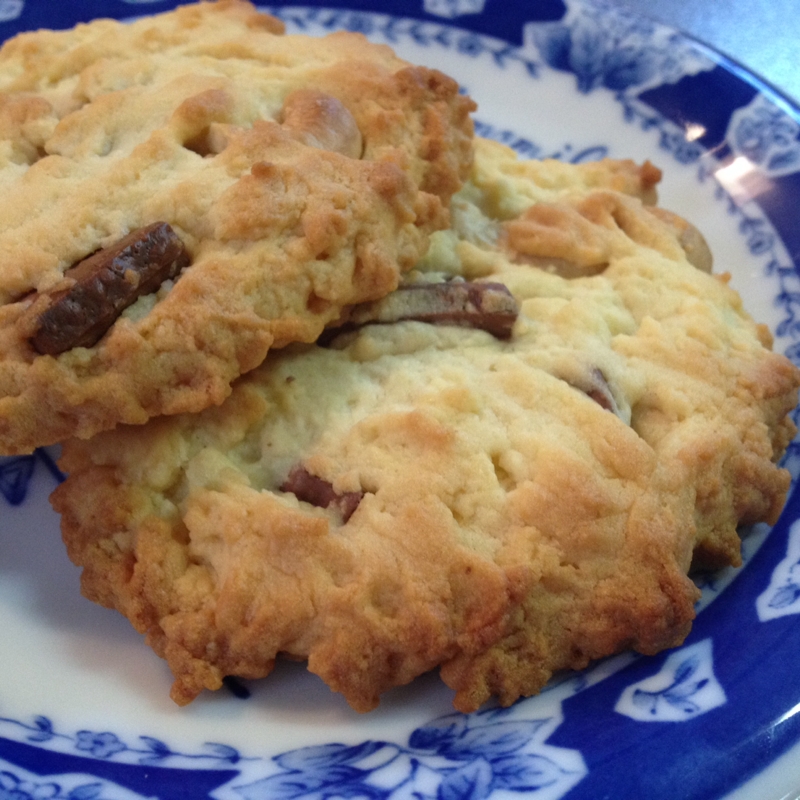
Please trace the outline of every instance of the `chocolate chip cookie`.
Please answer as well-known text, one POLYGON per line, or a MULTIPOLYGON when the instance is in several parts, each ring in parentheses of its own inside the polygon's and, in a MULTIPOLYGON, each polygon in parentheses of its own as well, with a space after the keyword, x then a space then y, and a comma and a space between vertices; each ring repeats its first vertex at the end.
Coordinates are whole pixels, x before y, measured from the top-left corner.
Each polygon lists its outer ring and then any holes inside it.
POLYGON ((197 411, 223 401, 236 377, 260 364, 270 349, 313 340, 345 307, 387 295, 425 251, 431 232, 447 226, 447 205, 467 174, 471 160, 472 104, 444 74, 400 60, 388 47, 371 44, 362 35, 340 32, 321 38, 284 34, 282 23, 241 0, 194 4, 128 24, 103 19, 66 31, 36 31, 10 40, 0 54, 0 453, 19 453, 72 436, 86 437, 121 423, 142 423, 152 416, 197 411))
POLYGON ((691 628, 698 591, 688 575, 692 564, 739 564, 739 524, 777 519, 790 479, 777 463, 795 429, 787 415, 796 403, 800 372, 771 348, 769 333, 749 317, 727 279, 708 273, 708 249, 699 233, 680 217, 653 207, 656 168, 612 161, 582 166, 519 161, 502 146, 478 141, 471 180, 452 200, 450 229, 433 234, 431 247, 394 296, 357 305, 330 325, 317 344, 292 344, 240 379, 223 405, 197 413, 165 417, 65 445, 62 466, 70 476, 53 494, 69 555, 83 570, 82 589, 89 598, 124 613, 175 673, 172 697, 183 705, 228 676, 264 678, 281 655, 300 659, 360 712, 376 707, 381 693, 437 667, 459 710, 472 711, 494 696, 504 705, 540 690, 553 674, 629 648, 648 655, 679 644, 691 628))

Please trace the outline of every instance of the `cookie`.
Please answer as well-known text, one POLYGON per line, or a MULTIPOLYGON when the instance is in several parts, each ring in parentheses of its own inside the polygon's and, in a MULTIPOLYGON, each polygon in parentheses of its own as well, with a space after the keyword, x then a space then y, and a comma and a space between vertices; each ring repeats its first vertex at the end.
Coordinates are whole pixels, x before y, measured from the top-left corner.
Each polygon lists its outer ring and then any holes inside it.
POLYGON ((0 453, 18 453, 71 436, 86 437, 120 423, 139 424, 156 415, 195 411, 222 402, 236 377, 261 363, 269 350, 297 341, 310 342, 347 306, 388 294, 425 251, 431 232, 446 227, 448 202, 467 176, 471 159, 472 103, 443 73, 409 64, 358 34, 341 32, 322 38, 283 34, 282 23, 241 0, 222 0, 187 6, 128 24, 103 19, 68 30, 21 34, 0 49, 0 399, 0 453))
POLYGON ((648 655, 681 643, 690 629, 699 592, 688 576, 693 563, 711 566, 740 563, 738 525, 777 519, 790 479, 777 463, 795 429, 787 415, 796 403, 800 373, 786 358, 771 351, 768 331, 751 320, 725 276, 714 276, 690 262, 703 240, 687 222, 652 208, 656 169, 615 162, 580 166, 518 160, 502 146, 478 140, 472 178, 452 202, 452 228, 433 234, 430 249, 395 295, 355 307, 329 327, 319 344, 291 345, 239 380, 226 403, 196 415, 170 416, 65 444, 61 465, 70 475, 52 496, 70 558, 81 568, 84 595, 125 614, 174 672, 173 699, 183 705, 229 676, 263 678, 281 655, 301 659, 359 712, 375 708, 381 693, 438 667, 460 711, 473 711, 494 696, 504 706, 540 690, 553 674, 629 648, 648 655))

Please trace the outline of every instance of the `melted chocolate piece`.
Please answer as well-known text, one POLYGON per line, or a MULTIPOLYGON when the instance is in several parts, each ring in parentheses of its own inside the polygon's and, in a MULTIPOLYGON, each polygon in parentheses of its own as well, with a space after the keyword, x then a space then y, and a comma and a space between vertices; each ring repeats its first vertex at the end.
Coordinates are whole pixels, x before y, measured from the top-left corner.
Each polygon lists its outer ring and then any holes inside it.
POLYGON ((367 324, 387 324, 405 321, 417 321, 432 324, 447 324, 482 329, 500 339, 510 338, 519 310, 518 303, 506 286, 500 283, 453 281, 452 282, 411 284, 401 287, 380 300, 355 307, 343 325, 329 330, 325 337, 327 341, 337 334, 355 329, 367 324))
POLYGON ((342 494, 336 493, 331 483, 310 473, 301 465, 296 465, 290 472, 286 480, 280 487, 281 491, 293 493, 298 499, 320 508, 332 508, 339 511, 344 522, 348 521, 358 506, 363 496, 363 492, 346 492, 342 494))
POLYGON ((599 368, 594 368, 591 372, 588 384, 577 387, 604 409, 621 417, 620 410, 604 374, 599 368))
POLYGON ((50 304, 38 317, 36 330, 29 341, 39 354, 57 355, 76 347, 91 347, 105 334, 123 311, 141 296, 154 292, 166 280, 174 277, 191 262, 182 242, 167 223, 158 222, 132 232, 114 245, 96 252, 67 270, 64 277, 76 281, 72 287, 49 294, 50 304))

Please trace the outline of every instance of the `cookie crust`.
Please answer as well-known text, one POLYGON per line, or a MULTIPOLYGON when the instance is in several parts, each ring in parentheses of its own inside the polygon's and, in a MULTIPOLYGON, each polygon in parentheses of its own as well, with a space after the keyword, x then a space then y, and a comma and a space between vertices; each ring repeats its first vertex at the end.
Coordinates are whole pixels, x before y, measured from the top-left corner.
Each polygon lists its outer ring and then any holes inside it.
POLYGON ((767 333, 750 318, 726 281, 690 264, 678 228, 649 210, 642 181, 614 184, 620 165, 608 163, 589 179, 560 165, 528 164, 524 194, 538 197, 512 216, 498 214, 492 187, 504 182, 507 203, 516 203, 508 151, 480 142, 472 180, 453 201, 453 229, 435 234, 430 251, 411 278, 424 282, 444 279, 431 271, 446 265, 450 279, 501 282, 510 289, 522 309, 510 340, 480 330, 412 321, 360 327, 326 345, 292 346, 240 380, 223 406, 67 443, 61 465, 71 476, 53 495, 70 557, 82 568, 85 595, 126 615, 176 675, 171 696, 183 705, 227 676, 263 678, 281 654, 301 659, 359 712, 374 708, 382 692, 437 667, 461 711, 473 711, 494 696, 504 705, 540 690, 553 674, 629 648, 648 655, 680 644, 691 628, 698 591, 688 575, 694 559, 715 567, 739 563, 739 524, 777 519, 790 479, 776 464, 795 429, 787 415, 796 403, 800 371, 771 349, 767 333), (345 518, 335 502, 323 509, 295 495, 285 480, 299 464, 338 496, 358 499, 345 518))
POLYGON ((120 423, 140 423, 152 416, 199 410, 223 401, 234 378, 261 363, 269 349, 297 341, 313 341, 344 306, 386 295, 425 252, 431 232, 446 226, 448 199, 461 185, 471 163, 472 104, 444 74, 409 64, 357 34, 337 33, 321 39, 283 35, 282 23, 241 0, 222 0, 186 6, 127 25, 103 19, 64 32, 42 31, 18 36, 0 49, 0 395, 0 453, 19 453, 75 435, 83 438, 120 423), (176 231, 192 259, 189 267, 121 315, 96 346, 74 348, 56 357, 38 355, 30 345, 35 299, 70 287, 67 269, 101 248, 112 246, 133 230, 155 223, 167 223, 176 231))

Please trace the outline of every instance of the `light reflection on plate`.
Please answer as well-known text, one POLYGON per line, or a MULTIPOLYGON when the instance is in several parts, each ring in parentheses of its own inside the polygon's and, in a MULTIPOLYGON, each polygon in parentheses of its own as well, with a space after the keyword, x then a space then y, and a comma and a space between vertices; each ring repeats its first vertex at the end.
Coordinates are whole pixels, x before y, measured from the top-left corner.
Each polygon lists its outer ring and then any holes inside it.
MULTIPOLYGON (((246 686, 247 700, 223 690, 179 711, 167 698, 170 676, 122 618, 80 599, 77 572, 66 560, 46 497, 59 476, 50 450, 0 463, 0 798, 91 800, 142 798, 281 798, 362 797, 481 798, 497 796, 542 800, 613 798, 670 798, 715 799, 758 774, 800 739, 800 674, 788 667, 800 657, 800 521, 800 498, 794 496, 773 532, 762 525, 745 540, 745 568, 702 578, 703 598, 695 628, 683 648, 651 659, 626 654, 554 681, 542 695, 506 710, 488 709, 468 717, 451 713, 450 695, 432 675, 390 693, 376 713, 360 717, 298 665, 282 664, 269 679, 246 686)), ((797 112, 715 56, 669 29, 620 12, 604 2, 505 2, 501 17, 480 0, 363 1, 359 11, 322 6, 274 8, 291 29, 318 34, 345 27, 392 45, 402 56, 453 74, 478 102, 478 132, 505 141, 527 157, 555 156, 574 161, 605 156, 652 160, 665 171, 660 203, 689 217, 706 234, 721 268, 729 270, 750 311, 776 333, 776 348, 800 361, 800 279, 790 253, 800 252, 794 216, 800 200, 800 126, 797 112)), ((64 27, 77 21, 82 3, 57 8, 45 0, 0 1, 0 34, 46 25, 64 27)), ((91 4, 92 14, 123 17, 176 4, 110 0, 91 4)), ((800 448, 794 445, 786 459, 794 475, 800 474, 800 448)))

